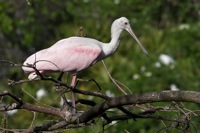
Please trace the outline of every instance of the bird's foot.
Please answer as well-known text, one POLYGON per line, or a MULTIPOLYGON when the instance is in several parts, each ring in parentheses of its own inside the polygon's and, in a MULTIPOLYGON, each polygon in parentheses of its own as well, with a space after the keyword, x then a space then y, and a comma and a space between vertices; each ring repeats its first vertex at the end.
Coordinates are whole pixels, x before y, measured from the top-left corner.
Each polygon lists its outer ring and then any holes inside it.
POLYGON ((64 99, 62 95, 63 100, 63 105, 61 109, 62 110, 67 111, 72 113, 70 114, 76 114, 76 108, 72 106, 72 103, 67 101, 66 97, 64 97, 64 99))
POLYGON ((64 112, 65 116, 65 120, 68 122, 73 122, 79 120, 79 115, 78 117, 76 109, 72 107, 71 103, 68 102, 67 106, 65 103, 62 110, 64 112))
POLYGON ((67 110, 69 111, 65 111, 65 120, 68 122, 74 122, 79 123, 79 119, 83 112, 84 111, 78 111, 80 112, 75 111, 75 113, 73 109, 71 111, 67 110))

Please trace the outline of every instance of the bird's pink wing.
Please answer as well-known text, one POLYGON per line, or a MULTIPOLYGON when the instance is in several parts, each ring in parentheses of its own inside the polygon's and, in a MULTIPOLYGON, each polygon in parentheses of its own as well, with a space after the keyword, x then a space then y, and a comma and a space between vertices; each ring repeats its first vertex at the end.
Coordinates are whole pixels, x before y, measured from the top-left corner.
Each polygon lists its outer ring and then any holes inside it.
MULTIPOLYGON (((32 64, 36 61, 35 65, 38 70, 43 71, 58 71, 77 72, 87 68, 97 62, 99 57, 101 53, 101 49, 98 45, 90 43, 88 46, 87 41, 82 41, 85 43, 79 43, 68 45, 69 44, 66 45, 64 44, 58 47, 51 47, 47 49, 43 50, 40 51, 35 54, 34 54, 27 59, 24 63, 25 64, 27 63, 32 64)), ((30 68, 23 68, 25 72, 33 72, 34 70, 30 68)))
MULTIPOLYGON (((73 71, 77 72, 85 69, 96 63, 98 61, 98 57, 100 56, 102 51, 100 47, 97 45, 78 45, 75 47, 66 48, 64 51, 67 51, 63 54, 65 58, 63 58, 61 57, 62 62, 60 66, 62 70, 67 71, 73 71)), ((59 61, 58 65, 60 63, 59 61)))
POLYGON ((22 69, 25 70, 23 71, 27 73, 32 72, 35 70, 31 68, 30 65, 32 65, 36 66, 36 64, 40 61, 38 60, 42 60, 42 58, 44 58, 47 53, 48 55, 48 49, 44 49, 42 50, 37 52, 28 57, 23 64, 23 65, 22 69))

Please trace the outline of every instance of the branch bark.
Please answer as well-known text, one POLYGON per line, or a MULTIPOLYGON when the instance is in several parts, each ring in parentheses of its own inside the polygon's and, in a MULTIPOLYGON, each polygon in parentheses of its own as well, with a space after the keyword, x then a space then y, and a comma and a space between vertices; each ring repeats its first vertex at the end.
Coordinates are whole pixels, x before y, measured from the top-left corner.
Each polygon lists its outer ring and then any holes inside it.
POLYGON ((114 108, 120 106, 136 104, 141 104, 157 102, 169 102, 173 101, 178 102, 190 102, 198 104, 200 104, 200 92, 190 91, 163 91, 161 92, 149 92, 141 94, 135 94, 109 98, 109 99, 101 103, 96 105, 92 108, 82 114, 80 118, 80 121, 85 123, 100 115, 107 110, 111 108, 114 108))
MULTIPOLYGON (((82 124, 86 124, 93 123, 94 118, 102 117, 106 117, 108 119, 107 122, 108 123, 114 120, 124 120, 128 119, 145 118, 149 118, 156 119, 179 122, 178 120, 171 118, 165 118, 165 117, 148 114, 149 113, 145 114, 141 113, 135 114, 124 108, 123 107, 123 106, 128 105, 143 104, 147 103, 162 102, 189 102, 197 104, 200 104, 200 92, 190 91, 171 91, 153 92, 149 92, 141 94, 137 94, 127 95, 116 97, 104 97, 102 102, 98 103, 83 100, 81 101, 90 106, 87 107, 92 106, 91 108, 87 110, 82 113, 77 114, 76 119, 71 119, 66 117, 67 110, 62 110, 58 108, 50 107, 44 107, 27 103, 22 101, 22 100, 13 94, 6 91, 7 92, 0 93, 0 97, 5 96, 9 96, 15 100, 18 103, 17 106, 13 106, 10 110, 15 109, 23 109, 31 111, 53 115, 63 119, 63 121, 57 122, 53 122, 53 124, 51 125, 40 127, 34 127, 33 126, 32 131, 37 131, 42 129, 44 131, 54 130, 62 128, 66 128, 70 125, 73 124, 77 125, 82 124), (120 115, 112 116, 110 117, 106 116, 106 111, 112 108, 117 108, 122 111, 125 115, 120 115)), ((1 111, 7 111, 8 109, 9 108, 1 107, 1 111)), ((77 100, 78 104, 81 100, 80 100, 78 102, 77 100)))

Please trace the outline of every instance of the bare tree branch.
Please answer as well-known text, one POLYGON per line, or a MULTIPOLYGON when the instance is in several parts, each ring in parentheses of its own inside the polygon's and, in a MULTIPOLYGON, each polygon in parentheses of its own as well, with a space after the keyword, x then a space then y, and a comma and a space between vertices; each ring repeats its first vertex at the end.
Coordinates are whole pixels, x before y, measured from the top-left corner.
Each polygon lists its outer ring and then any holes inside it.
POLYGON ((137 104, 141 104, 157 102, 169 102, 173 101, 180 102, 190 102, 198 104, 200 104, 200 98, 199 100, 200 94, 200 92, 190 91, 163 91, 161 92, 151 92, 140 94, 135 94, 117 97, 114 97, 110 98, 107 100, 96 105, 92 108, 87 111, 84 112, 80 118, 80 121, 83 122, 87 122, 98 116, 107 110, 111 108, 113 108, 126 105, 137 104))
POLYGON ((72 124, 77 124, 79 125, 75 127, 81 127, 83 123, 84 124, 93 123, 94 118, 102 117, 108 120, 107 121, 107 122, 103 124, 107 124, 115 120, 122 120, 142 118, 148 118, 162 120, 167 121, 171 121, 175 122, 173 126, 175 126, 177 122, 178 123, 182 123, 183 124, 188 125, 189 121, 187 117, 182 117, 178 119, 174 118, 170 118, 161 116, 153 115, 153 113, 157 110, 163 109, 161 108, 157 108, 146 110, 146 111, 135 114, 121 106, 130 105, 141 104, 157 102, 169 102, 173 101, 178 102, 190 102, 198 104, 200 104, 200 92, 190 91, 173 91, 153 92, 149 92, 141 94, 135 94, 116 97, 106 97, 106 99, 100 103, 97 103, 86 100, 77 100, 77 104, 78 103, 86 104, 92 106, 91 108, 86 111, 81 112, 77 112, 76 116, 70 116, 66 114, 71 112, 52 107, 44 107, 27 103, 22 101, 22 100, 13 94, 7 91, 0 94, 1 97, 9 96, 15 100, 18 103, 17 106, 10 108, 1 107, 1 111, 4 111, 16 109, 23 109, 31 111, 53 115, 63 119, 63 121, 53 121, 53 122, 46 125, 34 127, 31 128, 32 131, 48 131, 63 128, 65 129, 74 126, 69 126, 72 124), (112 108, 117 108, 122 111, 125 115, 120 115, 112 116, 110 117, 105 114, 107 110, 112 108))

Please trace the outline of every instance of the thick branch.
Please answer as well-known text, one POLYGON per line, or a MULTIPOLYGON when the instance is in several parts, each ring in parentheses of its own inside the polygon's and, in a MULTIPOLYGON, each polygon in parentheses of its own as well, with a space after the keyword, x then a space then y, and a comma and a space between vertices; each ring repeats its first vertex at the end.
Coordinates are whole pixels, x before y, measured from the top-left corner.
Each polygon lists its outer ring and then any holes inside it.
POLYGON ((126 105, 136 104, 140 104, 158 102, 169 102, 173 101, 180 102, 190 102, 200 104, 200 92, 190 91, 164 91, 162 92, 149 92, 141 94, 126 95, 124 96, 110 98, 107 100, 103 102, 96 105, 92 108, 87 111, 84 112, 80 118, 80 121, 83 122, 87 122, 100 115, 107 110, 111 108, 113 108, 126 105))
POLYGON ((61 112, 63 111, 57 108, 51 107, 44 107, 40 106, 27 103, 23 103, 22 105, 17 108, 19 109, 23 109, 31 111, 35 111, 36 112, 48 114, 52 115, 57 116, 64 119, 65 117, 63 112, 61 112))
POLYGON ((12 93, 7 91, 2 92, 4 93, 0 93, 0 97, 7 96, 9 96, 14 99, 17 103, 13 103, 8 105, 5 105, 0 108, 0 111, 7 111, 15 109, 24 109, 26 110, 38 112, 52 115, 57 116, 61 118, 65 119, 65 115, 64 112, 61 112, 63 111, 57 108, 51 107, 44 107, 40 106, 27 103, 22 101, 22 100, 12 93))
MULTIPOLYGON (((57 128, 58 127, 64 127, 70 124, 81 123, 87 123, 95 118, 102 116, 105 112, 107 110, 111 108, 115 108, 115 107, 119 109, 127 115, 119 116, 108 117, 108 123, 113 120, 140 118, 148 118, 166 120, 170 121, 174 121, 175 120, 170 118, 170 119, 158 116, 145 114, 134 114, 130 112, 121 106, 128 105, 137 104, 141 104, 157 102, 169 102, 173 101, 178 102, 190 102, 200 104, 200 92, 190 91, 164 91, 162 92, 149 92, 141 94, 125 95, 126 96, 114 97, 106 97, 106 100, 98 104, 92 103, 90 103, 93 107, 77 116, 78 118, 79 116, 78 121, 74 120, 70 121, 64 121, 61 123, 55 123, 51 126, 49 126, 47 130, 53 130, 57 128)), ((26 103, 21 101, 21 99, 17 97, 13 94, 8 92, 5 92, 0 94, 0 96, 4 96, 8 95, 13 98, 13 99, 19 103, 18 106, 17 105, 15 109, 24 109, 37 112, 49 114, 56 116, 57 116, 66 120, 66 115, 65 117, 66 109, 65 112, 60 110, 61 109, 50 107, 52 108, 43 107, 26 103)))

